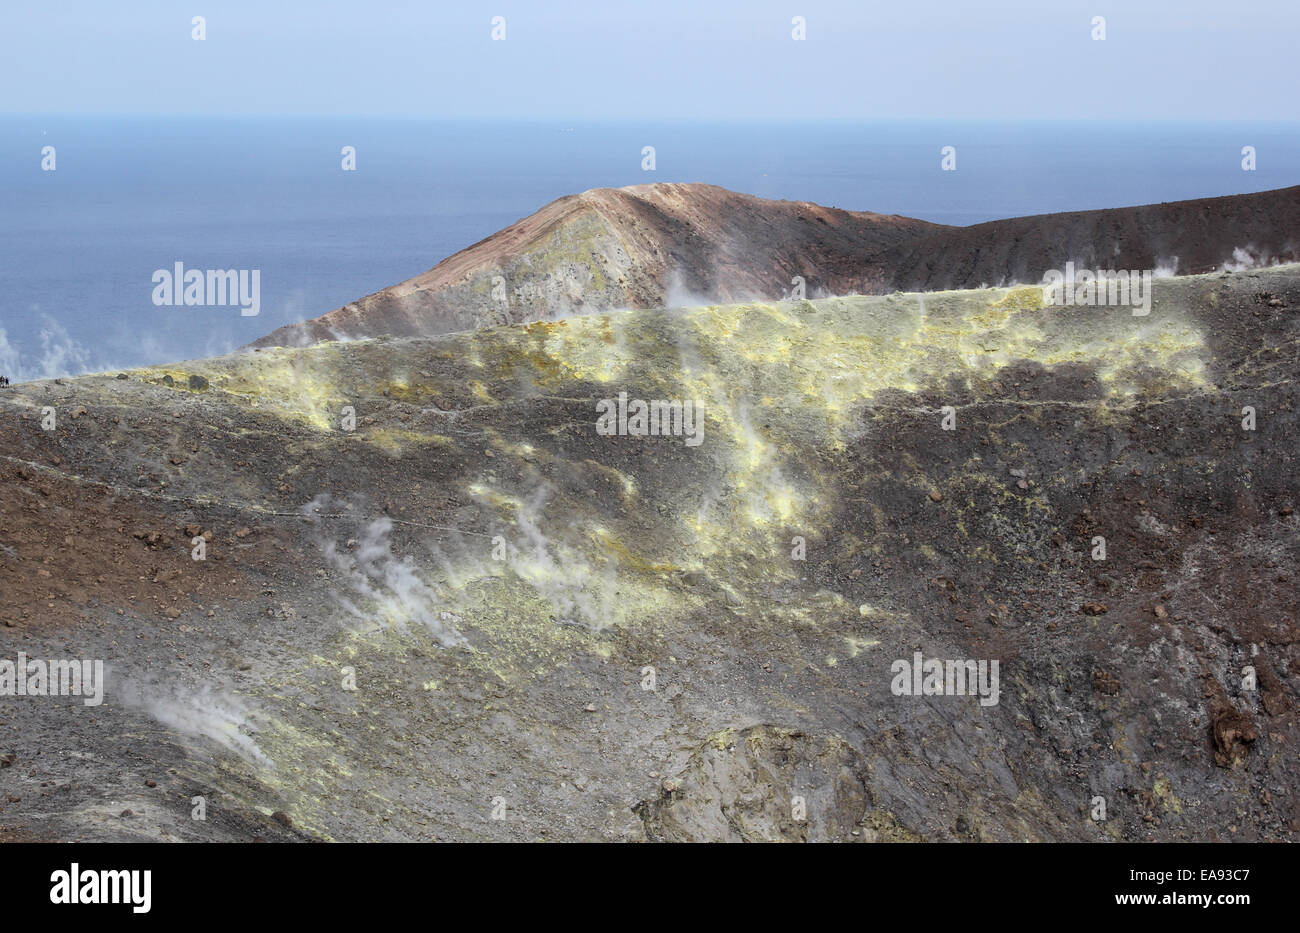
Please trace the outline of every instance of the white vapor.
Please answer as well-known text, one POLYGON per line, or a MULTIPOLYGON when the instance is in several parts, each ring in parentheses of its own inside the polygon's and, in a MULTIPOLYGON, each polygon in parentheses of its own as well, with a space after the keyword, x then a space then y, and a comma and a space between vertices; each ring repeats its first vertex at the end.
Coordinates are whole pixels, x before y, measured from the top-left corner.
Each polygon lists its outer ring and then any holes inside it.
MULTIPOLYGON (((359 537, 342 545, 330 538, 322 537, 322 548, 327 561, 341 577, 347 592, 334 592, 334 599, 348 614, 362 622, 405 633, 415 624, 423 628, 443 647, 466 645, 466 640, 450 623, 456 619, 451 613, 443 610, 437 592, 419 577, 412 559, 393 556, 391 542, 392 520, 385 516, 365 524, 359 532, 359 537)), ((322 494, 302 508, 304 515, 318 521, 317 511, 326 509, 331 501, 329 496, 322 494)))
POLYGON ((275 768, 274 763, 261 751, 253 737, 246 733, 253 731, 254 711, 241 697, 205 686, 197 690, 185 692, 176 687, 164 688, 156 684, 140 684, 128 681, 119 687, 119 695, 126 706, 141 709, 165 726, 185 735, 207 739, 252 764, 275 768))
POLYGON ((65 377, 93 371, 100 371, 111 368, 105 364, 93 365, 90 351, 70 336, 64 327, 48 314, 40 313, 41 327, 37 334, 41 345, 39 353, 24 352, 10 340, 5 329, 0 326, 0 375, 8 376, 12 382, 18 382, 65 377))

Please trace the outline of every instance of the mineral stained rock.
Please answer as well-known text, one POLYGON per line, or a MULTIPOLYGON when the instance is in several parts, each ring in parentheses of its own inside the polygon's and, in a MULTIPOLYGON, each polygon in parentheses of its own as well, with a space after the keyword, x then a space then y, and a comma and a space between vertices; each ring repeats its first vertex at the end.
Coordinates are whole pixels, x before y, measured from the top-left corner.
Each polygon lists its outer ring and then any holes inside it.
POLYGON ((17 386, 0 395, 0 605, 4 657, 103 659, 105 702, 0 695, 0 836, 111 839, 1055 840, 1296 839, 1297 831, 1296 455, 1300 266, 1156 280, 1150 315, 1119 308, 1045 306, 1037 287, 622 311, 427 338, 388 338, 265 350, 154 368, 17 386), (599 402, 696 402, 702 443, 671 432, 596 431, 599 402), (997 699, 894 687, 920 657, 998 663, 997 699))

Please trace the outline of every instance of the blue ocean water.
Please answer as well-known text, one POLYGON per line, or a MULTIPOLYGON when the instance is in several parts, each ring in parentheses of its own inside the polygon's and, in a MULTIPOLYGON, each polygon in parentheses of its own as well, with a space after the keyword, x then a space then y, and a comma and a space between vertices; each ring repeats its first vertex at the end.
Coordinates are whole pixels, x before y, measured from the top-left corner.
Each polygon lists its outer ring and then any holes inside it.
POLYGON ((286 323, 320 314, 420 272, 560 196, 596 187, 663 181, 703 181, 765 197, 794 199, 962 225, 1026 214, 1110 207, 1266 190, 1300 183, 1300 124, 1214 124, 901 122, 793 124, 608 124, 428 122, 360 119, 37 116, 0 116, 0 373, 19 380, 146 365, 228 352, 286 323), (248 318, 235 307, 156 307, 152 274, 179 262, 196 269, 260 269, 261 313, 248 318), (940 171, 940 149, 956 146, 957 171, 940 171), (1255 146, 1258 170, 1242 171, 1241 149, 1255 146), (355 146, 357 171, 341 170, 342 147, 355 146), (642 147, 655 146, 656 170, 642 170, 642 147), (44 146, 55 148, 56 171, 41 171, 44 146))

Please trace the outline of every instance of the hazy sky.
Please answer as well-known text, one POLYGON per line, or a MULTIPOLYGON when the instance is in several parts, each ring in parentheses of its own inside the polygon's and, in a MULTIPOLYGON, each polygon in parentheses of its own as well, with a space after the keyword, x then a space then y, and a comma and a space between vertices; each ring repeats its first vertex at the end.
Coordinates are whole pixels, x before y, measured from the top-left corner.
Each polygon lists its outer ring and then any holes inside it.
POLYGON ((1296 119, 1295 47, 1300 35, 1299 0, 726 0, 556 0, 301 2, 266 0, 54 0, 31 3, 0 3, 0 112, 401 115, 498 119, 525 116, 565 119, 796 119, 898 117, 1200 119, 1296 119), (206 41, 191 39, 191 18, 206 17, 206 41), (491 19, 506 17, 506 41, 491 40, 491 19), (1106 41, 1091 39, 1093 16, 1106 17, 1106 41), (806 42, 790 38, 795 15, 806 19, 806 42))

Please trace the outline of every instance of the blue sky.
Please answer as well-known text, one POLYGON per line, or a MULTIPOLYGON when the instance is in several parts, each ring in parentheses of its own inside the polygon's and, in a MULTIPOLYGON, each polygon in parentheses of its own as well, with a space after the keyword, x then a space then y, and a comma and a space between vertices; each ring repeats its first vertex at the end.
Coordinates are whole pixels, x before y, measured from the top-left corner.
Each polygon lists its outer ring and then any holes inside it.
POLYGON ((858 119, 907 117, 1094 120, 1297 119, 1294 49, 1300 31, 1300 3, 1295 0, 888 0, 738 0, 734 2, 614 0, 286 2, 268 0, 64 1, 0 4, 0 112, 368 115, 497 119, 528 117, 581 120, 858 119), (791 19, 798 14, 806 20, 807 41, 793 41, 791 19), (207 40, 191 39, 191 17, 206 17, 207 40), (506 41, 491 41, 491 19, 506 17, 506 41), (1106 41, 1091 39, 1093 16, 1106 17, 1106 41))

